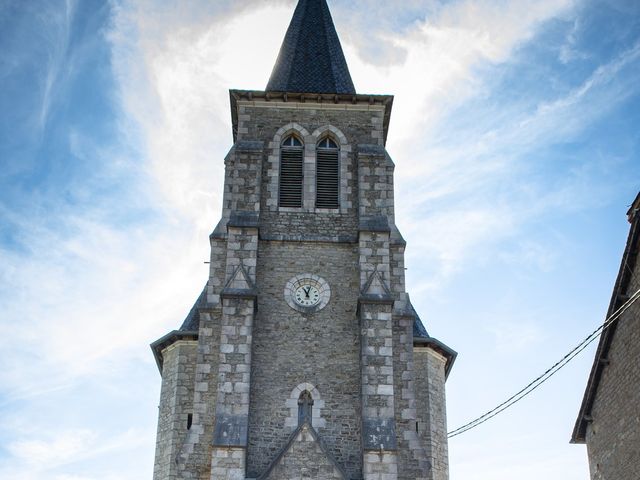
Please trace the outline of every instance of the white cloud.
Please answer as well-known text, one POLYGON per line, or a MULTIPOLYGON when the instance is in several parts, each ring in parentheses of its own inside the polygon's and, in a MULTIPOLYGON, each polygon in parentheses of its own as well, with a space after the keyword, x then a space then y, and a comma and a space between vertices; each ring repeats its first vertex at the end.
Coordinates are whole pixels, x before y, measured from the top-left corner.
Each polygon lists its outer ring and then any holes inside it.
POLYGON ((89 477, 63 471, 81 462, 92 461, 119 453, 134 451, 145 443, 145 438, 152 433, 133 429, 115 434, 108 437, 88 429, 58 429, 52 432, 35 431, 26 437, 23 433, 15 432, 18 438, 8 443, 5 448, 11 457, 3 459, 0 465, 0 476, 17 480, 114 480, 133 477, 126 476, 125 471, 115 475, 103 467, 89 477))
MULTIPOLYGON (((115 171, 135 175, 130 201, 149 210, 153 218, 123 223, 111 221, 108 204, 51 219, 42 199, 40 218, 22 219, 1 211, 23 235, 20 242, 27 252, 0 250, 3 311, 0 381, 14 399, 60 389, 82 376, 105 373, 116 362, 153 361, 145 344, 180 324, 206 277, 207 236, 219 218, 224 156, 231 145, 228 88, 264 89, 292 10, 293 2, 155 2, 114 2, 116 14, 110 36, 122 110, 120 138, 141 158, 125 158, 112 152, 95 152, 78 136, 72 136, 74 153, 83 157, 112 156, 115 171)), ((629 93, 617 73, 638 60, 638 47, 594 72, 593 76, 561 97, 539 101, 534 111, 523 105, 492 105, 486 122, 454 129, 448 116, 471 101, 490 97, 492 66, 509 63, 548 20, 568 15, 575 2, 567 0, 500 2, 466 1, 439 4, 432 1, 406 2, 420 14, 402 29, 392 20, 378 28, 334 14, 358 91, 396 94, 388 148, 397 162, 397 202, 402 230, 409 241, 408 260, 414 295, 446 285, 463 265, 494 253, 490 248, 550 211, 584 208, 607 194, 593 195, 593 163, 558 183, 544 184, 534 178, 519 183, 529 172, 520 162, 521 157, 559 138, 571 137, 629 93), (371 51, 364 44, 383 38, 390 48, 371 51)), ((87 457, 89 448, 101 449, 103 435, 87 430, 20 438, 11 444, 11 450, 22 463, 28 463, 27 452, 45 460, 54 455, 63 464, 87 457)), ((518 329, 497 319, 491 330, 500 349, 527 349, 538 341, 541 334, 531 322, 518 329)), ((544 244, 524 241, 519 251, 506 252, 501 260, 521 262, 546 271, 555 260, 544 244)), ((35 474, 0 469, 1 476, 15 479, 104 480, 118 477, 46 472, 48 467, 34 462, 35 474)), ((367 15, 401 9, 396 5, 367 1, 367 15)), ((113 440, 119 445, 136 444, 130 432, 113 440)), ((363 7, 361 2, 352 7, 336 5, 336 11, 363 7)))
POLYGON ((93 432, 89 430, 68 430, 48 436, 46 440, 40 435, 35 439, 31 439, 17 440, 10 443, 7 447, 8 452, 19 460, 31 465, 35 465, 53 467, 72 461, 80 456, 85 454, 96 446, 97 435, 93 432))
POLYGON ((93 211, 80 216, 70 216, 52 226, 5 214, 22 234, 21 242, 27 253, 0 249, 0 261, 3 265, 4 288, 0 292, 3 302, 3 318, 0 344, 4 353, 0 375, 0 382, 12 398, 35 395, 63 387, 79 376, 96 373, 115 361, 126 362, 156 336, 164 335, 164 329, 178 327, 206 278, 206 268, 202 262, 208 257, 206 244, 182 223, 158 225, 153 223, 127 228, 107 225, 99 212, 93 211))

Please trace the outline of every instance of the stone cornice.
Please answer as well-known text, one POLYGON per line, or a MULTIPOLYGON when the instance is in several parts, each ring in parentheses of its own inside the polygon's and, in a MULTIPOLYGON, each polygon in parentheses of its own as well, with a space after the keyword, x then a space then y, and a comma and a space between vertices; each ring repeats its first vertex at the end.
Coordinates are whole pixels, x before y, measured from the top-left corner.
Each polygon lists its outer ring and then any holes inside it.
POLYGON ((273 107, 290 108, 340 109, 377 110, 383 109, 384 113, 383 130, 384 134, 383 138, 385 145, 386 143, 394 96, 390 95, 344 94, 318 94, 283 92, 271 92, 247 90, 230 90, 230 100, 233 135, 233 141, 236 142, 238 125, 238 104, 250 102, 255 106, 261 105, 273 107))

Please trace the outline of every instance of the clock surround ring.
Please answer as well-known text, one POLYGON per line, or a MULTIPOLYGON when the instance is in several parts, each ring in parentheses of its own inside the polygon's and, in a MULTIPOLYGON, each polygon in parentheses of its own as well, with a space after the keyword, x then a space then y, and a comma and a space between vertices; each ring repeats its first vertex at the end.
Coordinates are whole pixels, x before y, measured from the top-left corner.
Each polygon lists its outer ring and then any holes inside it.
POLYGON ((293 309, 301 313, 314 313, 320 311, 329 303, 331 296, 331 290, 328 282, 321 277, 317 275, 309 273, 304 273, 292 277, 286 284, 284 290, 284 298, 287 304, 293 309))

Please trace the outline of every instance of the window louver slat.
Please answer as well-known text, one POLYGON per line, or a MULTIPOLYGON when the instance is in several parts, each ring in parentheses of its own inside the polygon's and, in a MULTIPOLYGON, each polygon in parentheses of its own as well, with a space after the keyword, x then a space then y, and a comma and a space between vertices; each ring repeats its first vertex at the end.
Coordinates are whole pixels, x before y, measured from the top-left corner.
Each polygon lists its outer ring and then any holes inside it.
POLYGON ((303 153, 301 148, 283 148, 281 151, 280 176, 279 203, 280 207, 302 208, 303 184, 303 153))
POLYGON ((316 182, 316 208, 327 208, 332 209, 339 208, 339 173, 338 150, 334 149, 317 149, 316 182))

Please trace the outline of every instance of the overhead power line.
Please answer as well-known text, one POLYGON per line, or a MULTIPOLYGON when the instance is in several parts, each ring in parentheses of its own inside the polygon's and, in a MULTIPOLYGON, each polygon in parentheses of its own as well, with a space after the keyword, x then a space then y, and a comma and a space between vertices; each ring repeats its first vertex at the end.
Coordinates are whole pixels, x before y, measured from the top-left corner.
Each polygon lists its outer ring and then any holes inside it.
POLYGON ((491 410, 462 426, 448 432, 448 439, 466 432, 480 425, 504 411, 531 393, 566 365, 596 339, 602 334, 602 332, 618 320, 623 313, 636 301, 640 298, 640 288, 600 326, 589 335, 573 349, 551 367, 521 390, 491 410))

